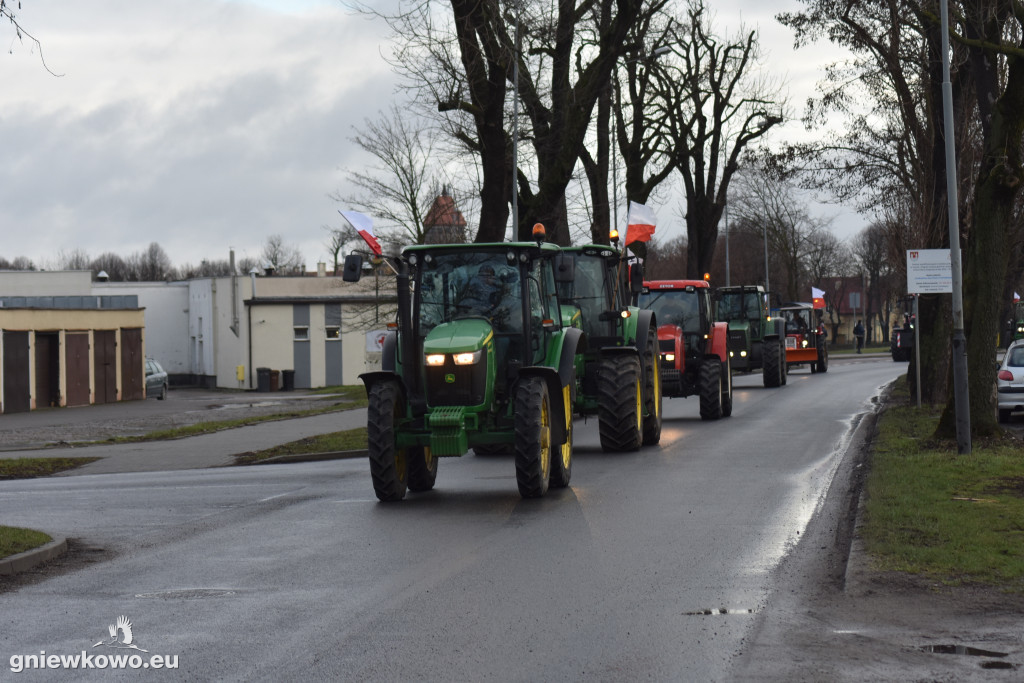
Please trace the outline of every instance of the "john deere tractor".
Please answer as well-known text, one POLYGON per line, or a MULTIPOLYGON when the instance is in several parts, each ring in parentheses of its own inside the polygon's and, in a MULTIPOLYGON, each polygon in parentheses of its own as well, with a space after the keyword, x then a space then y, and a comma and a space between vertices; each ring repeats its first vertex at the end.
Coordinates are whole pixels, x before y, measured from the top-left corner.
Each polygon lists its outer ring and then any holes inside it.
POLYGON ((733 404, 731 364, 727 344, 729 327, 726 323, 712 321, 712 305, 708 283, 703 280, 660 280, 646 282, 639 300, 640 306, 654 311, 657 317, 662 390, 665 396, 676 397, 699 396, 701 419, 713 420, 732 415, 733 404))
POLYGON ((661 433, 661 394, 657 347, 657 326, 654 313, 631 305, 632 294, 639 294, 643 282, 639 264, 633 264, 632 269, 618 249, 600 244, 564 248, 563 254, 573 260, 574 278, 562 278, 558 286, 566 323, 576 325, 585 332, 586 344, 582 346, 575 362, 578 384, 575 407, 580 415, 598 415, 600 441, 604 451, 635 451, 643 445, 658 444, 661 433))
POLYGON ((787 371, 783 341, 785 334, 781 321, 773 319, 769 311, 769 297, 762 286, 726 286, 717 290, 718 297, 716 319, 728 323, 728 347, 733 369, 746 372, 761 369, 763 374, 764 387, 777 387, 787 383, 787 371))
MULTIPOLYGON (((577 329, 562 327, 556 287, 556 271, 571 277, 571 260, 559 270, 560 248, 540 242, 409 246, 391 262, 397 273, 398 302, 397 327, 384 338, 382 370, 361 375, 368 395, 368 443, 371 474, 376 495, 382 501, 400 501, 408 491, 427 491, 434 487, 439 457, 461 456, 474 446, 501 446, 513 452, 519 493, 525 498, 542 497, 550 487, 568 487, 572 463, 572 410, 575 384, 574 359, 583 334, 577 329)), ((346 259, 344 279, 358 280, 362 257, 353 254, 346 259)))

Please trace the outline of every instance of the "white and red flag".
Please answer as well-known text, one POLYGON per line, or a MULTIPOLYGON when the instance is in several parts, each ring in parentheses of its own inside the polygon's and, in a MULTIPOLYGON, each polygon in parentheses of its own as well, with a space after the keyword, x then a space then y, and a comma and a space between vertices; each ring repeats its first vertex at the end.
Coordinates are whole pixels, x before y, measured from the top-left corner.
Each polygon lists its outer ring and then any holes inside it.
POLYGON ((344 211, 338 210, 342 216, 358 233, 364 240, 373 252, 378 256, 382 255, 382 249, 373 231, 372 219, 364 214, 353 211, 344 211))
POLYGON ((1014 298, 1013 296, 1014 303, 1016 303, 1020 301, 1020 294, 1016 292, 1014 292, 1014 298))
POLYGON ((824 290, 819 289, 812 286, 812 300, 814 309, 822 309, 826 307, 824 298, 825 294, 824 290))
POLYGON ((656 226, 656 218, 652 209, 648 206, 630 201, 627 216, 627 230, 624 244, 628 246, 635 242, 648 242, 654 234, 656 226))

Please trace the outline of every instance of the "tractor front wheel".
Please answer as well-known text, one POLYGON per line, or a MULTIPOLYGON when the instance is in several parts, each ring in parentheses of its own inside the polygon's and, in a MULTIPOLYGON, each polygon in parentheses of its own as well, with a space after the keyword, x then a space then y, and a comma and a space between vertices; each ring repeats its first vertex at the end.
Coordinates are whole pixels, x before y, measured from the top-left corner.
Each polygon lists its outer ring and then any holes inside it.
POLYGON ((379 500, 386 502, 401 500, 406 495, 408 476, 408 450, 397 448, 396 441, 399 422, 405 413, 405 401, 398 383, 393 381, 383 381, 374 385, 369 392, 367 409, 368 415, 367 427, 368 447, 371 475, 375 492, 379 500))
POLYGON ((701 361, 699 371, 700 393, 700 415, 703 420, 718 420, 722 415, 722 369, 720 360, 716 358, 706 358, 701 361))
POLYGON ((551 488, 564 488, 568 486, 571 478, 573 441, 572 389, 575 383, 574 377, 563 389, 564 418, 566 425, 566 439, 560 448, 558 452, 553 453, 551 468, 550 483, 551 488))
POLYGON ((766 388, 772 388, 780 386, 782 382, 781 353, 780 345, 778 339, 765 339, 762 344, 762 349, 763 383, 766 388))
POLYGON ((648 332, 646 342, 644 347, 643 368, 644 409, 646 413, 643 417, 642 434, 643 445, 655 445, 659 443, 662 429, 662 393, 659 362, 657 331, 652 323, 648 332))
POLYGON ((547 383, 541 377, 525 377, 518 387, 515 396, 515 462, 518 487, 522 498, 535 498, 543 496, 549 488, 551 469, 551 414, 547 383))
POLYGON ((637 451, 642 445, 642 407, 641 370, 638 357, 633 356, 615 355, 601 358, 598 370, 598 402, 600 442, 604 451, 637 451))
POLYGON ((724 364, 722 367, 722 383, 721 406, 721 413, 723 417, 727 417, 731 416, 733 407, 733 387, 732 380, 731 361, 727 356, 724 364))

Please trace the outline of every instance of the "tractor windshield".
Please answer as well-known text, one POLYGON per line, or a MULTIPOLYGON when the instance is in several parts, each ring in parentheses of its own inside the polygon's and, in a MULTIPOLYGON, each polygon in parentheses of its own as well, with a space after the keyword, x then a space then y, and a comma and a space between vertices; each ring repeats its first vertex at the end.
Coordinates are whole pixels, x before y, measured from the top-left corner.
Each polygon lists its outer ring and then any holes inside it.
POLYGON ((675 289, 653 290, 648 293, 642 294, 639 303, 640 307, 654 311, 658 325, 672 325, 680 327, 684 333, 701 333, 701 297, 696 289, 691 287, 690 289, 675 289))
POLYGON ((718 320, 726 322, 737 320, 757 320, 767 315, 767 310, 764 304, 763 293, 756 291, 727 291, 722 293, 718 306, 718 320))
POLYGON ((496 333, 513 333, 522 331, 521 285, 518 268, 508 263, 505 253, 461 252, 431 253, 424 257, 418 269, 418 335, 424 338, 437 324, 467 317, 485 317, 490 321, 496 333))
POLYGON ((607 313, 616 305, 622 306, 621 295, 614 269, 610 268, 606 258, 597 253, 570 252, 575 260, 575 278, 573 282, 558 283, 558 293, 561 300, 565 302, 575 304, 581 312, 583 330, 592 341, 615 337, 615 320, 607 313))
POLYGON ((787 334, 807 334, 811 327, 811 320, 810 309, 787 309, 783 311, 785 319, 785 329, 787 334))

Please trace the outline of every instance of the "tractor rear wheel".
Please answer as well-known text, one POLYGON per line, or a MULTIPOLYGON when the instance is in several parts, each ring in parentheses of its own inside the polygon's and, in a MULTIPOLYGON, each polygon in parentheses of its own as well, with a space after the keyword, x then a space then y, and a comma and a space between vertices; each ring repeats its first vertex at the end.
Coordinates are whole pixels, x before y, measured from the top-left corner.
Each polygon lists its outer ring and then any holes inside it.
POLYGON ((379 500, 386 502, 401 500, 406 495, 408 471, 408 449, 396 447, 396 442, 399 420, 405 415, 405 400, 397 381, 383 381, 374 385, 369 392, 367 409, 368 413, 367 427, 368 447, 371 475, 375 492, 379 500))
POLYGON ((564 488, 568 486, 571 478, 573 441, 572 390, 575 382, 574 377, 563 389, 563 400, 566 428, 566 439, 557 452, 553 452, 552 457, 550 484, 551 488, 564 488))
POLYGON ((438 458, 434 457, 429 447, 414 447, 407 449, 408 469, 408 489, 414 492, 420 492, 432 490, 435 484, 438 465, 438 458))
POLYGON ((718 420, 722 415, 722 369, 720 360, 716 358, 706 358, 701 361, 699 372, 700 394, 700 415, 703 420, 718 420))
POLYGON ((727 417, 731 416, 733 407, 733 388, 731 366, 731 360, 727 357, 722 369, 723 375, 722 379, 721 412, 723 417, 727 417))
POLYGON ((818 357, 817 368, 818 372, 823 373, 827 372, 828 366, 828 352, 827 347, 823 346, 818 351, 818 357))
POLYGON ((644 348, 643 367, 644 414, 643 421, 643 445, 655 445, 659 443, 662 429, 662 393, 660 373, 660 356, 658 349, 657 331, 652 323, 648 332, 644 348))
POLYGON ((598 400, 600 441, 604 451, 637 451, 642 445, 642 406, 641 373, 639 359, 634 356, 616 355, 602 358, 599 363, 598 372, 598 400))
POLYGON ((763 385, 767 388, 772 388, 780 386, 782 379, 782 374, 780 352, 780 345, 778 339, 765 339, 762 344, 763 385))
POLYGON ((551 467, 551 414, 547 383, 541 377, 526 377, 520 382, 515 395, 515 463, 518 488, 523 498, 536 498, 542 496, 548 491, 551 467))

